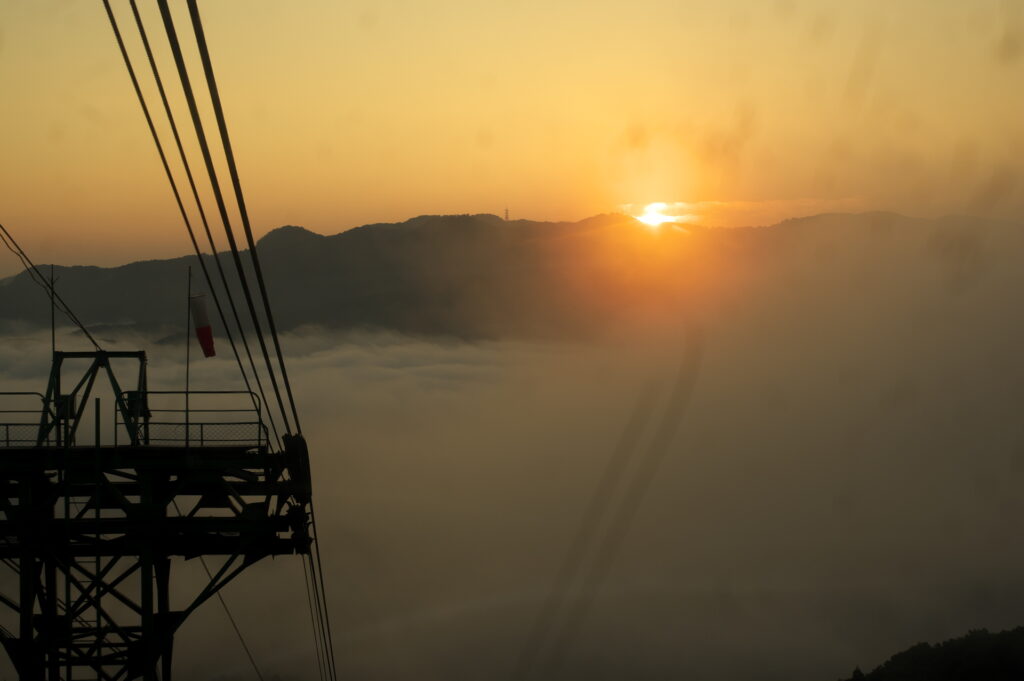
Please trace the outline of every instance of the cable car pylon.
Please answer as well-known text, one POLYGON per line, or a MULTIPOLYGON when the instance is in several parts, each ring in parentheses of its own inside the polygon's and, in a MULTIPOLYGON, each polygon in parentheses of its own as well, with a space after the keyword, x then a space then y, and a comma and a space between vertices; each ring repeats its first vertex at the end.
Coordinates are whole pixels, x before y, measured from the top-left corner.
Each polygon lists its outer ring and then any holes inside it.
POLYGON ((104 350, 3 228, 1 240, 18 255, 32 279, 49 292, 51 302, 79 328, 95 349, 71 352, 54 349, 49 382, 44 393, 0 393, 0 562, 17 575, 18 595, 0 593, 0 604, 16 615, 17 626, 0 626, 0 638, 22 681, 171 680, 174 635, 186 618, 252 564, 268 556, 300 555, 303 560, 320 678, 337 680, 321 559, 316 534, 309 458, 252 233, 197 3, 187 0, 188 13, 210 95, 257 286, 251 287, 235 240, 167 0, 156 0, 223 225, 238 279, 228 283, 135 0, 129 2, 211 251, 202 253, 109 0, 103 0, 106 13, 246 389, 237 391, 150 390, 145 352, 104 350), (173 585, 174 566, 199 557, 208 579, 198 591, 187 595, 173 585), (245 335, 255 336, 274 401, 269 400, 245 335), (109 404, 91 398, 98 382, 110 386, 109 404), (219 293, 205 264, 213 261, 222 284, 219 293), (91 413, 94 420, 92 443, 81 433, 91 413), (236 306, 231 288, 241 288, 246 307, 236 306), (225 314, 218 295, 225 295, 231 315, 225 314), (240 338, 248 368, 233 341, 240 338), (278 434, 275 415, 285 428, 278 434))
POLYGON ((49 382, 45 394, 0 394, 20 404, 0 415, 0 518, 0 560, 19 575, 19 596, 0 596, 0 602, 18 614, 18 631, 0 630, 0 638, 22 680, 137 679, 170 681, 174 633, 191 613, 252 564, 267 556, 310 554, 309 507, 311 499, 308 454, 300 436, 286 436, 283 449, 274 448, 260 408, 254 408, 245 392, 189 391, 191 402, 207 402, 183 410, 185 391, 153 391, 148 388, 145 352, 95 350, 78 352, 55 351, 49 382), (177 609, 171 607, 172 565, 199 557, 213 561, 208 582, 177 609), (89 402, 98 381, 106 381, 115 401, 106 415, 99 397, 89 402), (92 407, 94 442, 80 443, 80 429, 92 407), (114 370, 114 363, 135 365, 130 390, 114 370), (106 416, 114 416, 108 444, 101 436, 106 416))

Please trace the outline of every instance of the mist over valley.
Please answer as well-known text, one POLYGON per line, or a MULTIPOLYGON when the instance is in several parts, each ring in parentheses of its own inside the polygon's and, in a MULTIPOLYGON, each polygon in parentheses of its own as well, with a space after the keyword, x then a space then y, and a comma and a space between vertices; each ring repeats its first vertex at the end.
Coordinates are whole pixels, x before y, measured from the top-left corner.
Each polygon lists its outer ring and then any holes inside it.
MULTIPOLYGON (((259 245, 310 447, 339 662, 347 677, 401 679, 502 678, 509 674, 617 441, 646 393, 653 395, 633 449, 650 448, 693 327, 705 339, 692 398, 587 615, 554 678, 837 679, 920 641, 941 641, 977 628, 1009 629, 1022 624, 1024 551, 1015 548, 1024 472, 1024 428, 1017 413, 1024 394, 1023 324, 1015 307, 1024 279, 1021 224, 963 217, 928 220, 876 213, 824 215, 750 229, 648 228, 624 216, 603 216, 576 223, 507 222, 493 216, 431 216, 324 237, 293 227, 273 231, 259 245)), ((60 294, 110 348, 149 350, 152 387, 183 386, 185 258, 105 268, 55 268, 60 294)), ((298 568, 279 559, 260 563, 224 590, 266 674, 287 681, 316 677, 298 568)), ((0 354, 5 390, 41 390, 49 363, 49 306, 44 293, 20 275, 0 282, 0 316, 7 330, 0 354)), ((184 678, 241 679, 251 673, 219 610, 208 603, 180 630, 175 671, 184 678)), ((217 358, 192 360, 192 387, 239 387, 235 363, 216 323, 217 358)), ((84 341, 65 328, 58 344, 70 350, 84 341)))

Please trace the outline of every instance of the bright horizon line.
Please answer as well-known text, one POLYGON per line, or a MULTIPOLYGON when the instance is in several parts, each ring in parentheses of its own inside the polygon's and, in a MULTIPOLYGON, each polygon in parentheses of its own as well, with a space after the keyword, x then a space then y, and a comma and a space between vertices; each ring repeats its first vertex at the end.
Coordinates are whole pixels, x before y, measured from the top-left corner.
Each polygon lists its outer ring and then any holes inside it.
MULTIPOLYGON (((867 208, 858 210, 824 210, 820 212, 794 213, 769 222, 729 225, 712 225, 701 222, 692 214, 668 217, 685 217, 685 220, 666 220, 663 224, 685 225, 709 229, 771 228, 789 220, 808 219, 830 215, 866 215, 880 213, 911 219, 933 220, 954 217, 974 219, 990 219, 963 213, 945 213, 933 215, 921 215, 881 208, 867 208)), ((286 228, 296 228, 324 237, 336 236, 355 229, 377 225, 403 224, 417 218, 432 217, 436 218, 488 215, 503 220, 503 216, 496 213, 481 212, 477 213, 424 213, 411 216, 403 220, 370 222, 352 226, 328 233, 293 223, 282 224, 269 229, 257 238, 257 243, 270 233, 286 228)), ((115 268, 141 262, 195 257, 194 253, 186 252, 150 257, 142 257, 110 264, 97 264, 81 263, 65 264, 47 261, 38 257, 38 253, 29 255, 39 267, 82 267, 115 268)), ((623 204, 617 212, 597 213, 575 220, 549 220, 509 216, 509 222, 526 222, 556 224, 575 224, 606 215, 620 215, 646 227, 653 227, 631 212, 640 204, 623 204)), ((666 206, 663 210, 683 206, 691 207, 712 205, 719 206, 741 204, 753 205, 760 202, 728 202, 724 201, 680 202, 650 202, 666 206)), ((5 273, 0 265, 0 281, 21 274, 25 270, 12 264, 12 268, 5 273)), ((231 251, 224 249, 217 253, 226 253, 231 251)))

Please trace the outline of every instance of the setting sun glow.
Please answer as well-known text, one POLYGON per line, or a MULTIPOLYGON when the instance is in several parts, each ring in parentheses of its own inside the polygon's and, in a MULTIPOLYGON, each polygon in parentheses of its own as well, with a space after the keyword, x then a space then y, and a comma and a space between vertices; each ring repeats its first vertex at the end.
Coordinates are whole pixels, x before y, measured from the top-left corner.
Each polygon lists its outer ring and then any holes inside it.
POLYGON ((666 222, 676 222, 678 219, 674 216, 665 215, 663 212, 669 205, 661 201, 645 205, 644 213, 636 218, 638 220, 655 229, 666 222))

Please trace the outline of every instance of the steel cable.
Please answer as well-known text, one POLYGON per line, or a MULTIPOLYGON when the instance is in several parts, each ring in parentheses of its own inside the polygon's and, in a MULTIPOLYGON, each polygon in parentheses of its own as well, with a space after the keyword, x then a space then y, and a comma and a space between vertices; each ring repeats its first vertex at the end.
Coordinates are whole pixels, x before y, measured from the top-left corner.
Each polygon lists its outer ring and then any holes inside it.
POLYGON ((260 323, 228 215, 227 206, 222 192, 197 104, 167 0, 157 0, 169 42, 196 133, 218 209, 253 325, 256 337, 259 343, 287 433, 291 430, 288 417, 260 323))
POLYGON ((229 172, 232 182, 243 228, 249 248, 250 256, 262 299, 267 322, 272 338, 296 428, 296 433, 301 433, 298 414, 284 360, 258 255, 242 190, 219 94, 196 0, 188 0, 187 3, 195 35, 223 145, 229 172))
POLYGON ((0 223, 0 241, 13 253, 18 257, 33 282, 45 289, 52 298, 56 307, 74 324, 78 327, 98 351, 103 349, 51 284, 42 274, 6 228, 0 223))
MULTIPOLYGON (((130 0, 130 5, 172 133, 211 251, 213 261, 215 265, 258 389, 261 400, 266 403, 266 395, 254 360, 225 274, 219 257, 209 224, 183 145, 149 41, 135 0, 130 0)), ((152 134, 181 214, 233 353, 247 389, 251 393, 252 387, 244 368, 229 324, 206 266, 191 223, 183 206, 177 186, 170 172, 163 149, 151 120, 147 105, 137 84, 131 64, 122 46, 123 55, 152 134)), ((280 446, 280 439, 272 412, 267 414, 275 438, 280 446)), ((111 20, 117 35, 116 23, 111 13, 111 20)))

